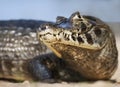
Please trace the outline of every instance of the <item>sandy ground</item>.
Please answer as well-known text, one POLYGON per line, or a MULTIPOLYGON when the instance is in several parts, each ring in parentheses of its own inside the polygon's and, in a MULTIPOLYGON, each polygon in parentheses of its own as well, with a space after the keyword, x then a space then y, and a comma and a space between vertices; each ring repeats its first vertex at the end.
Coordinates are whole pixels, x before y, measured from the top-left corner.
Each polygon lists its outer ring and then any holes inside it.
POLYGON ((115 84, 109 83, 111 82, 99 81, 91 83, 87 82, 89 83, 85 82, 80 83, 82 82, 76 83, 64 83, 66 82, 60 83, 56 83, 52 84, 44 83, 36 82, 38 83, 30 83, 27 81, 26 81, 22 83, 14 83, 4 82, 0 82, 0 87, 120 87, 120 85, 116 83, 115 84))
MULTIPOLYGON (((45 83, 35 82, 29 83, 31 82, 26 81, 22 83, 14 83, 2 81, 0 81, 0 87, 54 87, 52 86, 57 87, 120 87, 120 64, 119 62, 118 68, 116 72, 111 79, 115 79, 117 82, 118 83, 114 83, 107 81, 100 81, 90 82, 86 82, 72 83, 65 83, 67 82, 57 83, 51 84, 45 83)), ((115 32, 116 35, 117 47, 120 55, 120 36, 119 38, 120 34, 119 36, 120 30, 119 31, 120 25, 120 23, 117 25, 110 24, 110 25, 113 29, 114 33, 115 32)), ((119 59, 120 62, 120 56, 118 57, 119 59)))

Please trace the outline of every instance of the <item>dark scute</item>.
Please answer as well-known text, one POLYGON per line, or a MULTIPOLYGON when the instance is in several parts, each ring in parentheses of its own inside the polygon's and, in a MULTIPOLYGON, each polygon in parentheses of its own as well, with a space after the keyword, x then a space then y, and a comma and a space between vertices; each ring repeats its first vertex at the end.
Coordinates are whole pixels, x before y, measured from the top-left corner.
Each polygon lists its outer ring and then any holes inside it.
POLYGON ((79 36, 80 37, 77 37, 78 42, 81 43, 81 42, 84 43, 83 39, 79 36))
POLYGON ((76 33, 74 31, 71 36, 74 41, 76 41, 76 36, 75 38, 76 33))
POLYGON ((73 35, 71 36, 74 41, 76 41, 76 39, 73 35))
POLYGON ((86 33, 85 35, 87 39, 87 41, 89 44, 93 44, 92 36, 90 34, 86 33))
POLYGON ((69 34, 68 36, 65 32, 64 36, 66 40, 69 40, 69 34))
POLYGON ((65 39, 67 36, 66 32, 64 35, 65 39))
POLYGON ((53 34, 53 36, 56 36, 56 34, 53 34))
POLYGON ((95 28, 94 33, 95 31, 96 36, 99 37, 100 36, 102 32, 99 28, 95 28))

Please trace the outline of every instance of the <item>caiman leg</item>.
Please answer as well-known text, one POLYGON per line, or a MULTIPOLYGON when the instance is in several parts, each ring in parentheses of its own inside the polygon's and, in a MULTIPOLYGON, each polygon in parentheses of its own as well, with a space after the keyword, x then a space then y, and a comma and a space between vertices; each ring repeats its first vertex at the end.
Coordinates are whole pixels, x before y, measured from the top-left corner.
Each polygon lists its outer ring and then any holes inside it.
POLYGON ((42 82, 46 81, 44 82, 48 81, 46 82, 52 82, 56 80, 53 80, 53 76, 52 72, 56 65, 56 61, 53 59, 56 59, 52 57, 56 57, 51 54, 47 54, 49 55, 42 55, 35 58, 29 61, 28 66, 28 72, 30 72, 33 78, 34 76, 35 80, 44 81, 42 82))
POLYGON ((74 71, 69 68, 67 67, 69 67, 65 62, 65 61, 61 59, 56 57, 52 52, 51 54, 43 55, 42 55, 39 57, 37 57, 31 60, 30 61, 28 64, 28 70, 34 78, 36 78, 35 80, 43 81, 44 82, 51 82, 49 83, 54 82, 58 82, 65 81, 72 82, 81 81, 81 80, 83 81, 84 79, 79 73, 74 71))

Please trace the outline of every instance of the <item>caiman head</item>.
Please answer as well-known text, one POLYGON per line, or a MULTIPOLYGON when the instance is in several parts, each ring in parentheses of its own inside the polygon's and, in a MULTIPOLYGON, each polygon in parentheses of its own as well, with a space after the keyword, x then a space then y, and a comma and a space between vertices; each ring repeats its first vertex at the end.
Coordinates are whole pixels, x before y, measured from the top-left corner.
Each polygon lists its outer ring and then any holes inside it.
MULTIPOLYGON (((95 23, 95 21, 91 19, 91 22, 90 19, 84 18, 86 17, 81 16, 79 12, 76 12, 72 14, 69 18, 61 17, 57 17, 56 24, 49 24, 51 23, 43 24, 41 25, 37 33, 40 40, 41 41, 49 47, 56 53, 57 53, 57 55, 61 53, 58 53, 57 49, 60 49, 58 48, 53 48, 55 47, 51 45, 58 44, 62 44, 67 46, 68 45, 72 47, 70 48, 75 47, 77 47, 95 50, 98 50, 103 48, 108 40, 109 39, 105 39, 109 37, 108 31, 109 31, 108 27, 103 24, 95 23), (66 24, 67 26, 63 26, 62 24, 66 24), (67 23, 68 25, 69 23, 69 27, 68 27, 67 23)), ((60 58, 60 55, 59 56, 60 58)))

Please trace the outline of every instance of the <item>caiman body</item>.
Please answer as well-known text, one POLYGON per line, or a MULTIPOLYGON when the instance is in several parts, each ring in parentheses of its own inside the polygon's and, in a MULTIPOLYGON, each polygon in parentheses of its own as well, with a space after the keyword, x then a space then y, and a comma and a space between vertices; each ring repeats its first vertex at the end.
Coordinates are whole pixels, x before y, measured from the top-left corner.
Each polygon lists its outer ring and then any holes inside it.
POLYGON ((29 65, 31 60, 36 58, 37 60, 37 57, 40 57, 40 55, 44 55, 45 54, 50 53, 50 50, 43 44, 38 41, 36 35, 36 29, 27 28, 19 27, 1 27, 0 30, 0 78, 12 79, 19 80, 30 80, 34 79, 32 77, 31 71, 32 72, 34 71, 31 69, 29 69, 29 65))
MULTIPOLYGON (((7 80, 22 81, 27 80, 31 81, 35 81, 56 82, 59 78, 59 80, 74 81, 78 81, 79 74, 78 74, 70 69, 66 66, 64 62, 55 55, 54 54, 50 49, 43 44, 43 42, 39 41, 37 35, 37 31, 36 31, 41 24, 47 22, 37 22, 33 21, 17 20, 15 20, 10 21, 1 21, 0 28, 0 79, 3 80, 7 80)), ((48 22, 46 23, 50 23, 50 24, 52 23, 48 22)))
POLYGON ((33 28, 34 29, 29 28, 21 29, 23 28, 11 27, 5 28, 1 27, 0 30, 0 78, 12 79, 19 80, 47 80, 49 81, 53 79, 55 80, 57 79, 69 81, 80 81, 82 77, 83 78, 91 80, 99 80, 110 79, 112 75, 113 75, 117 68, 118 62, 118 53, 117 51, 115 38, 113 33, 107 24, 95 17, 89 16, 81 16, 78 12, 71 14, 70 18, 58 17, 56 22, 55 24, 51 23, 44 24, 39 27, 39 29, 33 28), (56 55, 56 56, 51 52, 53 51, 56 55))

